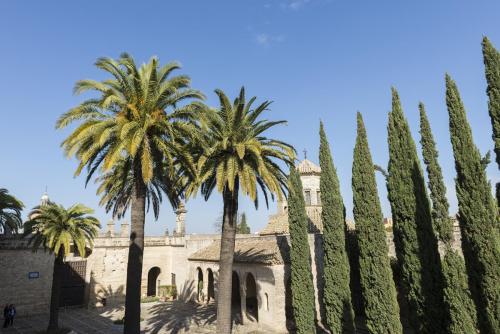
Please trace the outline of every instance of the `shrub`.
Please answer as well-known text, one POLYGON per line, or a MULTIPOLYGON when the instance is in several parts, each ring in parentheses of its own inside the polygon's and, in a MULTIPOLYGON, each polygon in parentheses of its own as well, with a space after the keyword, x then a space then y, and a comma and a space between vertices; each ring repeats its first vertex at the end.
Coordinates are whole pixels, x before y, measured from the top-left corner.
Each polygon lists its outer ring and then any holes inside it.
POLYGON ((147 303, 159 301, 160 297, 156 296, 145 296, 147 297, 142 297, 141 299, 141 303, 147 303))
POLYGON ((160 297, 171 297, 175 299, 177 298, 177 292, 176 285, 162 285, 164 286, 159 286, 159 293, 158 293, 160 297))

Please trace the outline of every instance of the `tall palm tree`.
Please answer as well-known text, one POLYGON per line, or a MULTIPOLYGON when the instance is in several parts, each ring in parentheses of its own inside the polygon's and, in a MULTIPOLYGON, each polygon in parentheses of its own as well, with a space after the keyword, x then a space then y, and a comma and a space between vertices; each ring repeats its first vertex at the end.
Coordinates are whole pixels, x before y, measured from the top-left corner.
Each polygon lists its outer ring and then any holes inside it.
POLYGON ((9 194, 7 189, 3 188, 0 188, 0 228, 7 234, 10 230, 16 233, 22 224, 21 212, 24 207, 24 204, 14 196, 9 194))
POLYGON ((50 308, 50 317, 47 331, 49 332, 58 330, 58 314, 61 286, 61 276, 64 257, 70 254, 72 244, 80 255, 84 257, 86 253, 86 247, 93 248, 93 240, 97 235, 100 226, 98 220, 94 217, 88 215, 93 214, 93 210, 81 204, 76 204, 66 209, 63 206, 52 203, 46 205, 35 207, 29 216, 29 220, 24 223, 24 231, 23 236, 28 238, 28 243, 32 245, 32 248, 35 252, 42 247, 55 255, 53 274, 50 308))
MULTIPOLYGON (((281 161, 292 167, 295 155, 295 150, 292 146, 284 142, 268 138, 263 135, 265 131, 276 125, 286 123, 285 121, 270 121, 258 119, 262 112, 266 111, 271 102, 267 101, 252 109, 256 97, 251 98, 246 104, 244 88, 241 88, 239 96, 231 103, 226 95, 220 90, 215 91, 219 98, 220 106, 217 110, 211 109, 204 114, 202 125, 205 146, 203 152, 199 158, 197 167, 201 184, 201 192, 205 199, 209 198, 215 188, 223 195, 224 208, 220 256, 219 287, 217 309, 217 333, 231 333, 231 301, 232 269, 237 223, 238 197, 240 190, 254 201, 256 208, 258 204, 257 188, 261 188, 268 206, 268 192, 274 200, 274 193, 280 199, 284 196, 287 185, 287 176, 278 163, 281 161)), ((192 193, 193 189, 187 188, 187 194, 192 193)))
POLYGON ((200 100, 204 99, 203 93, 190 88, 190 78, 184 75, 172 76, 172 72, 181 67, 175 62, 160 67, 158 59, 154 57, 138 68, 130 55, 122 54, 119 59, 99 58, 96 63, 97 67, 111 74, 112 78, 103 81, 83 80, 76 83, 75 93, 90 91, 96 92, 98 96, 86 100, 63 115, 56 124, 56 128, 63 128, 76 121, 81 123, 62 144, 68 156, 75 156, 80 162, 75 175, 79 175, 83 168, 87 167, 87 183, 98 170, 99 176, 96 180, 100 185, 98 193, 102 195, 101 204, 120 218, 131 206, 131 229, 127 271, 124 334, 138 334, 140 330, 140 293, 141 285, 145 214, 151 202, 157 219, 159 206, 162 200, 161 193, 164 191, 175 209, 178 202, 177 175, 181 169, 187 173, 195 173, 192 157, 186 147, 187 142, 196 135, 198 112, 203 106, 200 100))

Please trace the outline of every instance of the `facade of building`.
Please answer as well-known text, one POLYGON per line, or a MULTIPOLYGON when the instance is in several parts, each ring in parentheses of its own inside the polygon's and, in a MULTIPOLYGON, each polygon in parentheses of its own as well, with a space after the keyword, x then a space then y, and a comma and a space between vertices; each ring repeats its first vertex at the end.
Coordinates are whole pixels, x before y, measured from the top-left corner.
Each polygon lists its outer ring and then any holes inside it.
MULTIPOLYGON (((240 322, 252 321, 278 333, 288 331, 292 325, 289 320, 291 311, 288 213, 286 200, 277 204, 277 212, 269 217, 268 225, 258 235, 237 235, 233 272, 233 308, 236 320, 240 322)), ((211 303, 217 298, 218 284, 218 264, 220 248, 220 236, 216 234, 196 235, 185 234, 187 210, 182 205, 176 212, 176 227, 172 235, 167 232, 164 236, 146 237, 141 290, 143 296, 158 295, 161 286, 176 286, 177 298, 202 303, 211 303)), ((115 222, 109 221, 106 230, 96 239, 92 253, 85 258, 74 256, 66 259, 66 269, 63 281, 62 305, 86 305, 90 307, 99 307, 105 305, 122 305, 125 298, 129 227, 127 223, 121 224, 119 232, 114 230, 115 222)), ((0 303, 15 303, 20 314, 44 313, 50 304, 50 291, 54 257, 42 251, 33 254, 24 241, 12 236, 5 236, 0 239, 0 282, 0 303)), ((322 272, 323 254, 322 247, 321 196, 319 184, 321 169, 306 158, 298 164, 297 168, 301 176, 309 221, 309 240, 318 319, 322 318, 322 272)), ((394 248, 392 244, 392 220, 385 220, 390 251, 390 255, 394 257, 394 248)), ((348 229, 354 229, 354 223, 347 221, 348 229)), ((45 193, 42 201, 48 202, 48 197, 45 193)), ((455 233, 459 235, 457 226, 455 233)))

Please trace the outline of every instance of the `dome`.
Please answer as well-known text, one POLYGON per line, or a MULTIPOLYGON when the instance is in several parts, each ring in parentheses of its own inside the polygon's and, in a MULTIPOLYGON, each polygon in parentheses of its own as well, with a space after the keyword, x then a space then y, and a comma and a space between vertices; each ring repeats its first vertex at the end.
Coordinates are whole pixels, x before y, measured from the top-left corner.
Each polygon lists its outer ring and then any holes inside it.
POLYGON ((297 165, 297 169, 300 175, 318 175, 322 172, 320 167, 309 160, 308 159, 304 159, 297 165))

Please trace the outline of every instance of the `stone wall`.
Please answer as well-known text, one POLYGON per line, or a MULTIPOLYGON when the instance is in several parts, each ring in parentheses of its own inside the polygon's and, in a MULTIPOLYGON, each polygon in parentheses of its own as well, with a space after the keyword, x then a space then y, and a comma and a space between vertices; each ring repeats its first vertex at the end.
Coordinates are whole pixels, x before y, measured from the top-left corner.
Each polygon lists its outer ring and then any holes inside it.
MULTIPOLYGON (((182 291, 189 290, 189 272, 188 259, 189 255, 211 243, 219 237, 218 235, 188 235, 184 236, 145 237, 141 290, 141 295, 146 296, 148 281, 148 274, 150 270, 156 267, 160 269, 160 273, 157 279, 156 285, 176 285, 179 295, 183 296, 182 291)), ((128 248, 129 240, 125 237, 116 237, 102 236, 95 240, 94 250, 87 260, 87 274, 86 281, 88 285, 87 299, 90 306, 102 307, 104 298, 107 305, 120 305, 124 303, 126 288, 126 271, 128 260, 128 248)))
POLYGON ((24 241, 20 241, 13 237, 6 237, 0 236, 0 305, 3 307, 7 303, 11 303, 15 305, 19 316, 23 316, 41 313, 45 312, 49 309, 51 292, 54 258, 52 255, 41 250, 34 254, 24 241), (38 273, 38 278, 29 278, 29 272, 38 273))
MULTIPOLYGON (((248 290, 247 287, 247 278, 250 274, 256 282, 256 292, 258 311, 258 319, 259 325, 276 333, 288 333, 286 326, 287 322, 286 312, 287 304, 292 301, 286 299, 286 290, 289 266, 287 265, 271 265, 240 263, 233 263, 233 271, 238 275, 241 307, 241 316, 240 320, 244 322, 250 321, 251 316, 247 309, 246 299, 248 290)), ((218 262, 202 261, 189 261, 189 277, 186 286, 192 287, 184 291, 189 291, 192 301, 197 300, 204 303, 208 294, 208 274, 210 270, 214 275, 214 284, 215 296, 217 296, 218 288, 218 273, 219 267, 218 262), (198 276, 198 270, 202 270, 203 278, 203 300, 198 300, 197 296, 198 276)))

